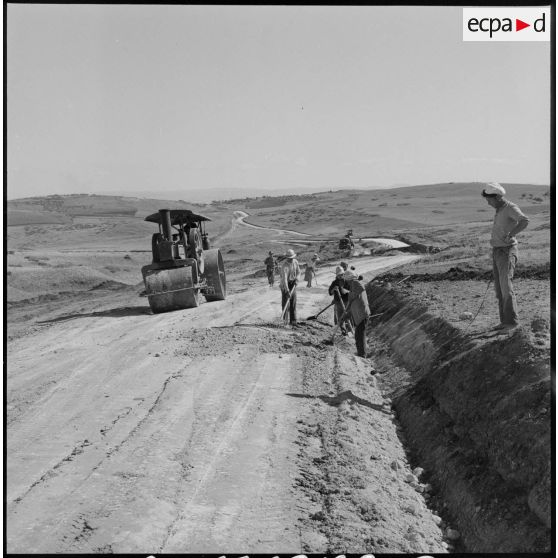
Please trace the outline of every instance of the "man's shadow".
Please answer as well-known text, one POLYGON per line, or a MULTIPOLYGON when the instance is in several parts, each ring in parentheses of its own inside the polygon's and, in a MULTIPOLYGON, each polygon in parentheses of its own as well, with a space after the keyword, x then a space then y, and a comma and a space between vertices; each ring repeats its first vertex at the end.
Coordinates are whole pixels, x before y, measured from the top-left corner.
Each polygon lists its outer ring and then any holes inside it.
POLYGON ((378 411, 391 416, 392 413, 383 406, 383 405, 372 403, 352 393, 352 390, 347 390, 334 396, 315 395, 305 394, 287 393, 288 396, 298 398, 306 398, 319 399, 331 406, 339 406, 344 401, 353 402, 378 411))

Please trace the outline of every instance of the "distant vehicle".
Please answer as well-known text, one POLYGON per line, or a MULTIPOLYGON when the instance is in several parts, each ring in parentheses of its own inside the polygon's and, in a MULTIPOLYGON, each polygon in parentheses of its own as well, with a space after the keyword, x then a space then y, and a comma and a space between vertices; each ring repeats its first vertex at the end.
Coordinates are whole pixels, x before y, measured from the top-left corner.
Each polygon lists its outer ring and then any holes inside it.
POLYGON ((152 311, 156 313, 195 307, 199 305, 200 292, 208 302, 226 299, 226 277, 223 260, 219 249, 211 249, 209 239, 204 227, 209 218, 185 209, 161 209, 156 213, 148 216, 144 220, 159 224, 159 232, 152 235, 152 263, 142 267, 142 274, 145 286, 145 293, 152 311))
POLYGON ((353 233, 353 229, 349 229, 344 237, 339 240, 339 243, 338 248, 341 250, 350 250, 354 248, 354 242, 352 237, 353 233))

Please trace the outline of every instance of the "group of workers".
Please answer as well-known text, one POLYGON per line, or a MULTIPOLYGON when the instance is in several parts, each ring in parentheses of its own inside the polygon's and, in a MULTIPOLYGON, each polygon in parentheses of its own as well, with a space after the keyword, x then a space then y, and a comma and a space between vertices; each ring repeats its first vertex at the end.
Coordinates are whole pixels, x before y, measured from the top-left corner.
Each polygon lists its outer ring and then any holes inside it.
MULTIPOLYGON (((314 280, 317 285, 316 274, 316 269, 319 262, 321 261, 318 254, 314 254, 308 261, 306 265, 304 279, 307 283, 307 287, 311 287, 314 280)), ((278 263, 271 251, 270 250, 268 256, 264 261, 266 268, 266 273, 269 285, 273 288, 275 280, 275 274, 279 272, 278 263)), ((289 258, 286 254, 283 258, 289 258)))
MULTIPOLYGON (((333 297, 335 323, 339 325, 341 331, 345 336, 350 332, 354 333, 355 340, 358 356, 366 357, 367 348, 365 331, 370 313, 365 287, 362 281, 362 277, 357 275, 354 267, 349 268, 345 262, 341 262, 335 271, 336 275, 328 290, 329 294, 333 297)), ((302 270, 293 250, 289 249, 285 254, 280 267, 271 251, 265 261, 268 280, 270 287, 274 285, 275 273, 279 272, 279 279, 282 298, 282 310, 290 325, 294 327, 298 327, 296 311, 297 299, 296 287, 302 270)), ((307 264, 304 279, 307 283, 307 287, 311 287, 316 277, 316 268, 320 260, 318 254, 314 254, 307 264)))
MULTIPOLYGON (((499 308, 500 323, 496 329, 508 329, 518 326, 517 306, 512 281, 517 260, 517 242, 516 235, 527 227, 529 220, 521 211, 517 205, 504 198, 505 190, 499 183, 487 183, 482 191, 482 195, 489 205, 495 209, 495 213, 490 243, 492 247, 493 277, 499 308)), ((330 285, 328 291, 333 298, 335 322, 343 334, 353 331, 358 355, 366 358, 367 347, 365 330, 370 316, 370 311, 365 286, 353 267, 349 268, 345 262, 341 262, 335 271, 336 276, 330 285)), ((301 270, 294 251, 290 248, 284 256, 280 268, 271 251, 265 261, 269 285, 274 286, 275 272, 279 272, 283 314, 286 315, 288 304, 288 321, 293 326, 297 327, 296 308, 297 297, 296 288, 301 270)), ((307 264, 304 278, 307 282, 307 287, 311 287, 316 275, 316 268, 320 260, 316 253, 307 264)))

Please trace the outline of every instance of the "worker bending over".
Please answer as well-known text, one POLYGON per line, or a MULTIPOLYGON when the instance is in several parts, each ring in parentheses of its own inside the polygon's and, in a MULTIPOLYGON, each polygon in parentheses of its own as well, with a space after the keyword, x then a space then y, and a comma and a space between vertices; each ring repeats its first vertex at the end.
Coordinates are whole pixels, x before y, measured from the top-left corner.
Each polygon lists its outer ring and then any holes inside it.
POLYGON ((352 331, 350 316, 346 312, 349 299, 349 289, 346 285, 343 275, 344 271, 342 267, 338 266, 335 271, 336 277, 330 285, 328 291, 330 296, 333 296, 334 300, 334 320, 335 324, 340 324, 340 329, 343 335, 346 335, 348 331, 352 331))

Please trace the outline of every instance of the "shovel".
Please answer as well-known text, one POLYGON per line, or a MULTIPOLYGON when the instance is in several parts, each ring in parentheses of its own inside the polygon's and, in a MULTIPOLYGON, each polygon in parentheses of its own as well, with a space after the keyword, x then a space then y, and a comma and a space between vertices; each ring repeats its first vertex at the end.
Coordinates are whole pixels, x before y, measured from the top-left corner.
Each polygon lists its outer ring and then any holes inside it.
MULTIPOLYGON (((343 320, 346 316, 348 313, 349 307, 351 303, 349 303, 349 304, 346 311, 345 312, 342 316, 339 323, 335 326, 331 339, 330 339, 323 341, 323 344, 329 345, 333 345, 335 336, 343 320)), ((375 314, 368 317, 368 319, 374 318, 384 314, 386 312, 382 312, 382 313, 375 314)))
POLYGON ((332 306, 335 302, 331 302, 331 303, 319 312, 318 314, 308 317, 307 320, 316 320, 318 317, 320 315, 326 310, 332 306))
POLYGON ((340 318, 338 323, 336 324, 332 333, 331 339, 329 340, 324 341, 324 343, 329 345, 333 345, 334 339, 337 332, 339 330, 345 319, 348 316, 350 308, 352 301, 350 301, 345 310, 340 318))
MULTIPOLYGON (((343 310, 343 317, 340 321, 340 325, 342 325, 344 317, 346 317, 346 314, 348 310, 348 307, 346 308, 343 301, 341 294, 338 287, 334 287, 337 292, 341 306, 343 310)), ((349 320, 348 324, 348 329, 349 329, 351 333, 353 330, 352 324, 349 320)))
POLYGON ((319 287, 318 281, 317 283, 317 278, 316 274, 314 270, 312 270, 312 273, 317 287, 318 285, 319 287))

